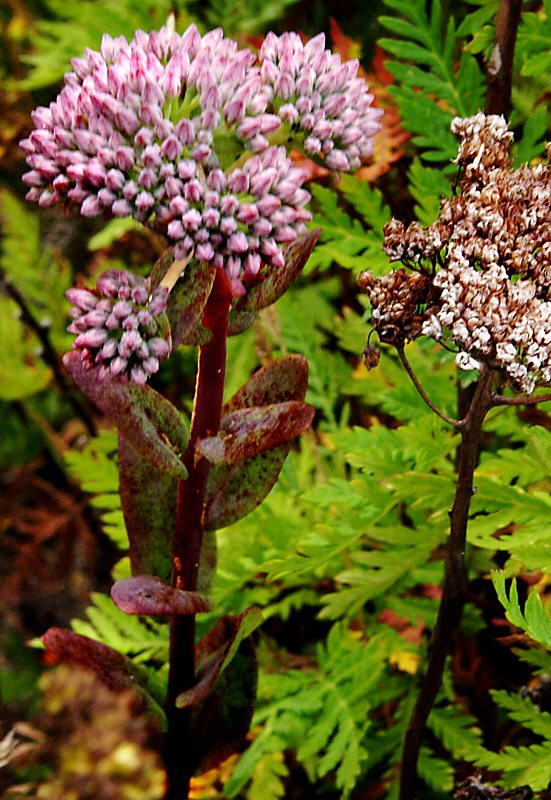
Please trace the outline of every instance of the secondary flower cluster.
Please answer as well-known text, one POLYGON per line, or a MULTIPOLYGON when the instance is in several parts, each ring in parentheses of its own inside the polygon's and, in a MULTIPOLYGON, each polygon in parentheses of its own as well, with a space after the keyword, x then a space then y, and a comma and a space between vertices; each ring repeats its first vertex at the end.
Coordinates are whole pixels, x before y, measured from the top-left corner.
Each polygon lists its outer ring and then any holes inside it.
POLYGON ((371 298, 373 322, 382 340, 400 346, 422 334, 459 348, 456 363, 462 369, 477 369, 482 361, 505 372, 509 379, 527 393, 531 393, 537 384, 551 382, 551 166, 544 162, 511 170, 509 151, 512 135, 501 117, 479 114, 472 118, 453 120, 452 129, 460 141, 458 161, 463 171, 460 195, 455 199, 443 201, 438 220, 426 230, 414 222, 406 230, 401 222, 393 219, 385 228, 385 250, 393 261, 402 261, 412 272, 401 269, 381 278, 363 272, 358 281, 371 298))
POLYGON ((227 271, 235 295, 245 294, 247 282, 260 280, 263 268, 283 268, 282 246, 304 233, 311 216, 305 207, 311 196, 303 187, 305 172, 294 167, 286 148, 303 142, 307 153, 320 156, 331 169, 349 170, 371 153, 381 111, 371 108, 372 99, 363 80, 356 78, 358 61, 343 63, 326 49, 322 34, 304 45, 296 34, 268 35, 258 56, 224 37, 221 28, 202 36, 193 24, 181 36, 165 28, 148 34, 138 31, 132 41, 104 36, 99 53, 88 49, 83 58, 73 59, 73 72, 65 76, 65 86, 56 101, 33 112, 36 129, 21 143, 31 169, 23 178, 30 187, 27 197, 45 207, 66 200, 87 217, 107 213, 117 217, 131 216, 164 234, 176 248, 176 258, 210 261, 227 271))
POLYGON ((264 84, 270 88, 270 97, 275 113, 283 120, 304 133, 304 150, 312 157, 321 156, 328 168, 340 171, 349 171, 360 166, 361 162, 373 154, 374 137, 380 130, 379 120, 383 112, 370 106, 373 99, 363 79, 357 77, 358 61, 354 59, 341 64, 340 56, 325 49, 325 37, 321 33, 304 45, 297 33, 285 33, 279 37, 269 32, 260 50, 261 76, 264 84))
POLYGON ((72 305, 70 312, 73 321, 67 330, 77 335, 72 348, 82 351, 84 363, 89 367, 101 365, 98 375, 100 381, 105 375, 129 377, 132 382, 143 385, 149 377, 157 372, 160 364, 170 353, 170 335, 159 319, 167 309, 167 288, 160 287, 150 294, 149 281, 124 271, 108 270, 99 277, 95 291, 74 287, 65 292, 72 305))

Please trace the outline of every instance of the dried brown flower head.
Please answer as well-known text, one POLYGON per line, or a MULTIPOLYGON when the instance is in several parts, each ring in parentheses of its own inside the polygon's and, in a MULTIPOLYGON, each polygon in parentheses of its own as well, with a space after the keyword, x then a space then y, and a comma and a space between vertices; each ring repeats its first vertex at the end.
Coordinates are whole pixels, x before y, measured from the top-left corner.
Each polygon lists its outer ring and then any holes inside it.
MULTIPOLYGON (((457 162, 462 170, 459 196, 442 202, 438 220, 426 229, 413 222, 406 230, 401 222, 393 219, 385 228, 385 251, 393 261, 400 261, 413 272, 401 269, 379 278, 363 272, 357 281, 371 299, 373 324, 382 341, 400 345, 422 334, 459 348, 456 363, 463 369, 477 368, 482 361, 494 368, 503 370, 509 380, 530 394, 537 384, 551 382, 551 165, 544 163, 512 169, 509 151, 512 138, 503 117, 479 114, 471 118, 453 120, 452 131, 460 138, 457 162)), ((547 162, 551 153, 548 145, 547 162)))

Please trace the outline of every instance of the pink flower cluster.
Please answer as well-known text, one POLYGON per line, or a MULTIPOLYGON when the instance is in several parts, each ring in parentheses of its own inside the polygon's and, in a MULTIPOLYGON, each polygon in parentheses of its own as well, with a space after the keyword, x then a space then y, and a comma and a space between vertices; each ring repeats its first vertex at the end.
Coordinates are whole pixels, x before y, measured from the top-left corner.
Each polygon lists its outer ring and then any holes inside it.
POLYGON ((305 172, 294 167, 286 148, 301 143, 308 154, 321 157, 329 168, 348 171, 371 153, 381 111, 371 108, 372 99, 363 80, 356 78, 358 63, 353 61, 345 63, 325 49, 322 35, 303 46, 297 34, 268 35, 258 57, 215 30, 202 36, 193 24, 181 36, 165 28, 148 34, 138 31, 132 41, 104 36, 99 53, 88 49, 83 58, 73 59, 73 71, 65 76, 65 86, 56 101, 33 112, 34 130, 21 144, 31 169, 22 178, 30 186, 27 197, 45 207, 65 200, 86 215, 130 216, 164 234, 176 248, 176 257, 211 261, 227 271, 235 296, 245 294, 247 282, 259 280, 263 268, 283 268, 282 246, 304 233, 311 216, 305 207, 311 197, 303 187, 305 172))
POLYGON ((373 97, 363 79, 357 77, 359 62, 354 59, 341 64, 340 56, 325 49, 325 35, 320 34, 304 44, 298 34, 289 32, 279 37, 272 33, 267 35, 259 53, 262 82, 269 87, 274 112, 291 127, 299 129, 303 135, 303 148, 310 157, 323 157, 325 166, 336 171, 348 171, 359 167, 362 161, 372 155, 374 147, 374 137, 380 130, 379 120, 384 111, 372 107, 373 97))
POLYGON ((134 383, 143 385, 149 377, 157 372, 161 361, 166 359, 171 350, 170 335, 163 331, 159 318, 166 311, 168 290, 160 287, 151 294, 148 280, 124 271, 110 270, 102 274, 98 280, 96 289, 72 288, 65 294, 72 304, 70 314, 73 319, 68 331, 77 335, 72 348, 82 352, 84 363, 89 367, 100 365, 99 379, 106 375, 127 377, 134 383))
MULTIPOLYGON (((32 114, 35 128, 22 143, 30 169, 22 178, 29 187, 27 198, 45 207, 61 202, 78 209, 83 216, 131 217, 164 235, 175 248, 175 257, 185 262, 192 258, 226 270, 235 298, 246 293, 248 285, 261 281, 268 270, 285 268, 283 247, 304 233, 311 215, 306 206, 311 196, 303 186, 306 174, 295 166, 288 153, 296 145, 334 170, 351 170, 373 151, 373 137, 379 130, 380 110, 371 108, 372 96, 357 75, 358 61, 343 63, 326 49, 323 34, 304 45, 296 34, 268 35, 258 55, 225 38, 220 28, 202 36, 193 24, 181 35, 166 28, 147 34, 139 30, 131 41, 104 36, 99 53, 88 49, 82 58, 74 59, 59 97, 47 107, 40 107, 32 114)), ((77 334, 74 347, 81 350, 85 364, 102 364, 102 374, 121 375, 143 384, 170 352, 169 335, 158 334, 157 317, 164 312, 167 297, 157 292, 150 298, 148 285, 126 273, 112 271, 101 277, 96 290, 73 289, 67 294, 73 304, 71 332, 77 334)))

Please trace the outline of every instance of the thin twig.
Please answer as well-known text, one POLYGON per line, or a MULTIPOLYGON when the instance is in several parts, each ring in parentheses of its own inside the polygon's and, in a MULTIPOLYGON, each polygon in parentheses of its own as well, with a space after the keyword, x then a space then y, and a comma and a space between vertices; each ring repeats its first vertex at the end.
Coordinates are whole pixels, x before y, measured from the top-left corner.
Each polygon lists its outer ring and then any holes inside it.
POLYGON ((450 417, 439 409, 430 399, 423 388, 413 370, 405 354, 403 347, 396 347, 398 355, 407 373, 421 397, 428 407, 439 417, 444 421, 457 429, 461 429, 463 422, 450 417))
POLYGON ((509 397, 501 395, 494 395, 494 405, 508 406, 535 405, 544 402, 551 401, 551 393, 531 396, 509 397))

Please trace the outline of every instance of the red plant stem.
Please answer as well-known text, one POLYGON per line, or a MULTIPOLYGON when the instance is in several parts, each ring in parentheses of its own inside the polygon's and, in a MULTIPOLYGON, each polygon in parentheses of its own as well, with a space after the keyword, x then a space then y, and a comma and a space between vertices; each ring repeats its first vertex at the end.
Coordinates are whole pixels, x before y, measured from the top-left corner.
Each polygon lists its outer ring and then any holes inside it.
MULTIPOLYGON (((179 480, 175 531, 173 546, 173 568, 172 583, 176 588, 192 591, 196 591, 204 529, 203 522, 204 499, 210 464, 206 459, 196 456, 195 447, 198 440, 219 433, 224 387, 228 317, 231 300, 230 286, 225 271, 218 269, 211 293, 204 310, 203 325, 213 333, 210 341, 200 347, 199 361, 189 442, 183 460, 188 472, 188 480, 179 480)), ((165 740, 165 761, 168 785, 165 800, 186 800, 194 767, 194 747, 189 736, 190 709, 177 709, 175 702, 178 695, 193 685, 195 677, 195 615, 173 615, 170 624, 170 653, 168 687, 166 705, 168 728, 165 740)))
POLYGON ((453 506, 450 512, 450 531, 442 592, 436 623, 432 634, 430 655, 426 671, 422 678, 420 691, 405 734, 402 756, 399 800, 414 800, 416 793, 418 759, 426 722, 441 684, 446 658, 451 649, 453 638, 459 626, 465 599, 466 577, 464 563, 464 555, 470 504, 473 493, 473 478, 478 459, 482 424, 487 413, 494 403, 491 381, 493 376, 488 368, 482 367, 480 378, 462 427, 456 488, 453 506))

